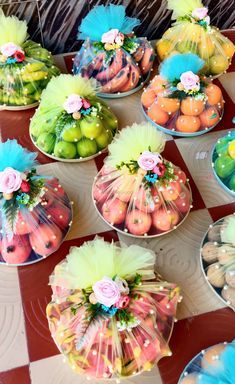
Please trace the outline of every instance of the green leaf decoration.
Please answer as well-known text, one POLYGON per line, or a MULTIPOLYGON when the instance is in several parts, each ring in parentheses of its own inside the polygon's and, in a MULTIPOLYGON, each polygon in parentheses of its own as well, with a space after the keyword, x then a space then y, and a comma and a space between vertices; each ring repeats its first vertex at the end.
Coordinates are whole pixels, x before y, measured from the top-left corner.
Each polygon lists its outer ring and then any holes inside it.
POLYGON ((9 200, 4 200, 4 202, 2 206, 2 211, 5 217, 7 224, 7 229, 8 229, 13 232, 14 231, 18 213, 19 211, 19 207, 16 201, 16 197, 14 195, 13 198, 9 200))

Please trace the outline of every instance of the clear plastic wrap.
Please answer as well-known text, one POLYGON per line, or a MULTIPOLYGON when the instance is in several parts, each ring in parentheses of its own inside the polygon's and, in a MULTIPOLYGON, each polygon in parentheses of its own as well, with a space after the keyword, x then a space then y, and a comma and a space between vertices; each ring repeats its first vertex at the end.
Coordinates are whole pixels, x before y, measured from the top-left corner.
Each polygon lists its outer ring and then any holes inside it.
POLYGON ((235 340, 230 343, 225 342, 215 345, 204 350, 192 359, 186 367, 181 376, 179 380, 178 384, 233 384, 235 375, 235 367, 234 363, 235 359, 235 340))
POLYGON ((235 46, 231 41, 220 33, 219 29, 210 25, 210 18, 208 15, 208 9, 204 7, 201 1, 195 0, 168 0, 168 8, 173 10, 172 20, 178 20, 172 24, 174 25, 167 30, 156 44, 156 50, 160 61, 164 60, 168 57, 176 53, 185 53, 190 52, 196 54, 202 58, 205 62, 203 69, 203 73, 207 76, 216 77, 222 74, 228 69, 235 51, 235 46))
POLYGON ((32 119, 30 125, 30 134, 33 141, 37 148, 50 157, 63 161, 84 161, 96 156, 104 150, 112 140, 117 128, 117 119, 108 106, 100 99, 96 95, 96 86, 94 80, 85 79, 78 75, 74 76, 66 74, 52 79, 43 93, 41 100, 40 105, 32 119))
POLYGON ((56 266, 50 280, 53 292, 52 300, 47 307, 47 316, 52 337, 68 363, 75 372, 86 375, 89 379, 113 378, 133 376, 145 371, 151 370, 155 363, 162 357, 171 355, 168 344, 173 327, 177 304, 181 299, 179 295, 179 288, 174 284, 168 283, 155 275, 154 270, 155 254, 151 251, 135 245, 129 247, 105 242, 100 237, 92 241, 84 243, 80 248, 72 247, 66 259, 56 266))
POLYGON ((38 103, 42 91, 52 77, 59 74, 59 70, 55 67, 52 56, 48 51, 39 44, 27 39, 27 25, 25 21, 19 21, 15 16, 6 17, 0 8, 0 109, 17 109, 30 107, 38 103))
POLYGON ((72 217, 71 205, 68 197, 57 179, 52 177, 37 175, 35 168, 36 163, 35 160, 36 154, 28 152, 24 149, 14 140, 9 140, 4 143, 0 143, 0 264, 17 265, 24 265, 33 263, 47 257, 58 249, 70 228, 72 217))
POLYGON ((222 118, 224 107, 224 102, 221 90, 218 86, 208 81, 203 77, 198 74, 203 65, 203 61, 197 56, 193 54, 177 54, 165 60, 160 67, 160 74, 155 76, 148 87, 144 91, 141 98, 142 106, 146 117, 160 129, 166 133, 178 136, 196 136, 207 132, 212 129, 219 123, 222 118))
POLYGON ((221 299, 229 306, 235 310, 235 214, 224 217, 211 225, 202 243, 201 252, 201 265, 208 283, 221 299))
POLYGON ((83 20, 80 29, 79 39, 85 40, 80 50, 75 57, 73 69, 74 74, 80 74, 86 78, 95 78, 100 86, 99 92, 103 94, 116 94, 121 95, 128 94, 140 88, 148 77, 153 64, 154 58, 153 48, 146 38, 139 38, 134 35, 133 28, 139 24, 139 20, 134 18, 128 18, 125 14, 125 7, 112 4, 108 6, 95 6, 83 20))
POLYGON ((235 196, 235 131, 230 131, 228 134, 222 137, 218 140, 212 153, 212 165, 214 173, 221 186, 228 192, 234 196, 235 196))
POLYGON ((186 217, 190 211, 192 200, 191 191, 185 174, 181 169, 165 159, 161 156, 165 144, 163 135, 150 124, 135 124, 122 130, 119 135, 109 147, 110 155, 105 159, 105 164, 95 179, 92 192, 94 202, 99 214, 111 226, 122 233, 137 237, 155 237, 166 233, 176 228, 186 217))

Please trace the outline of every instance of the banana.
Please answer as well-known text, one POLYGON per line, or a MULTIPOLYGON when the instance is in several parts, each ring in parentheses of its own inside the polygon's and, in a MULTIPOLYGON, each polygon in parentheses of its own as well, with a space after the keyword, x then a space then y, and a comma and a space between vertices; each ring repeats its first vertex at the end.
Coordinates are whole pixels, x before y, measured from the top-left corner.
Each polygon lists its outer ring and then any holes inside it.
POLYGON ((143 57, 140 63, 140 67, 141 71, 144 75, 148 73, 149 72, 151 68, 155 57, 153 52, 153 48, 147 47, 146 48, 143 57))
POLYGON ((119 72, 126 64, 125 54, 122 49, 118 49, 117 48, 116 53, 111 64, 104 70, 98 73, 96 77, 97 80, 103 82, 107 82, 109 81, 116 76, 119 72))
POLYGON ((120 71, 115 77, 104 85, 102 87, 102 92, 107 93, 114 93, 120 91, 120 90, 125 84, 128 81, 130 72, 130 66, 129 64, 120 70, 120 71))
POLYGON ((29 82, 38 81, 46 78, 47 76, 47 72, 41 71, 36 71, 38 72, 27 73, 23 73, 22 76, 22 80, 25 82, 29 82))
POLYGON ((120 90, 122 92, 126 92, 130 90, 135 88, 139 82, 141 78, 141 74, 139 68, 133 64, 131 64, 130 67, 129 79, 127 81, 124 85, 120 90))
POLYGON ((35 63, 30 63, 24 66, 23 70, 22 68, 22 73, 28 72, 26 73, 28 73, 40 71, 43 68, 45 68, 45 64, 41 62, 33 62, 35 63))

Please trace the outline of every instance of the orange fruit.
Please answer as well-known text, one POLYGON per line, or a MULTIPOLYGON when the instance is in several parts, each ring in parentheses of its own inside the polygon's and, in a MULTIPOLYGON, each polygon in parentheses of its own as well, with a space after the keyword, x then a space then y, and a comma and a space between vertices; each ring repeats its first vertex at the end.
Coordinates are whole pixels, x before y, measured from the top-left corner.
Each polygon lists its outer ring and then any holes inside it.
POLYGON ((215 104, 219 103, 222 97, 222 93, 219 87, 216 85, 212 83, 211 83, 206 87, 205 92, 208 98, 207 102, 211 105, 215 105, 215 104))
POLYGON ((142 93, 141 100, 141 101, 143 105, 145 108, 149 108, 152 105, 156 98, 156 95, 153 89, 149 88, 148 88, 142 93))
POLYGON ((163 61, 170 52, 173 47, 172 41, 166 40, 161 39, 156 45, 156 50, 160 60, 163 61))
POLYGON ((147 112, 148 116, 156 123, 160 125, 165 125, 167 122, 169 118, 169 117, 168 113, 164 111, 155 103, 153 103, 149 110, 147 112))
POLYGON ((202 126, 206 127, 210 127, 214 125, 219 122, 220 117, 216 108, 212 107, 211 107, 207 109, 199 116, 201 121, 202 126))
POLYGON ((180 107, 180 103, 179 99, 172 98, 160 96, 158 94, 157 103, 162 110, 169 113, 173 113, 177 111, 180 107))
POLYGON ((158 94, 159 92, 163 92, 168 85, 167 81, 160 76, 158 75, 153 78, 153 79, 150 83, 150 87, 154 90, 155 94, 158 94))
POLYGON ((233 56, 235 52, 235 47, 233 43, 231 42, 226 42, 226 43, 222 45, 223 51, 224 49, 225 54, 227 57, 227 58, 231 59, 233 56))
POLYGON ((199 130, 201 125, 200 119, 198 117, 194 116, 193 116, 182 115, 178 117, 176 121, 176 126, 177 130, 181 132, 190 133, 195 132, 199 130))
POLYGON ((182 100, 181 105, 181 110, 184 115, 193 116, 197 116, 201 114, 204 109, 205 106, 203 101, 202 100, 198 100, 192 97, 187 97, 187 98, 182 100))

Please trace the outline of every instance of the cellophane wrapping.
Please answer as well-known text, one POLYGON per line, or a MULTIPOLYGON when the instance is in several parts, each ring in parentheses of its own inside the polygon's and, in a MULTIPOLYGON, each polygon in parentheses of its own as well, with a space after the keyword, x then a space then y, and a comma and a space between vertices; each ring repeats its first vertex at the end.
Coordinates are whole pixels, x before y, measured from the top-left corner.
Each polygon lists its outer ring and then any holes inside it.
POLYGON ((185 174, 181 169, 162 157, 161 153, 165 146, 164 136, 151 125, 147 123, 135 124, 122 130, 119 135, 109 147, 109 155, 105 160, 105 164, 95 179, 92 192, 95 205, 102 218, 110 225, 121 232, 134 236, 157 236, 168 232, 176 228, 186 217, 191 207, 192 200, 190 188, 185 174))
POLYGON ((235 340, 230 343, 224 342, 210 347, 205 350, 195 358, 192 361, 184 372, 180 380, 179 379, 179 384, 233 384, 235 375, 235 368, 234 364, 235 354, 235 340))
POLYGON ((212 165, 215 173, 224 187, 225 187, 227 191, 231 192, 231 194, 235 195, 235 131, 231 131, 226 135, 218 139, 212 157, 212 165))
POLYGON ((153 48, 146 38, 135 36, 132 30, 139 23, 138 19, 125 17, 125 7, 112 4, 108 6, 97 6, 87 15, 81 24, 79 38, 85 40, 81 48, 75 57, 73 69, 74 74, 80 74, 86 78, 95 78, 100 86, 99 92, 109 94, 124 93, 133 90, 143 83, 147 78, 153 65, 154 57, 153 48))
POLYGON ((193 54, 177 54, 167 59, 161 64, 159 75, 156 75, 142 94, 141 100, 144 111, 149 119, 169 133, 180 135, 193 135, 208 131, 218 124, 222 118, 224 107, 224 102, 221 90, 217 85, 207 81, 207 79, 199 74, 203 61, 193 54), (192 85, 188 87, 187 82, 192 80, 192 85))
POLYGON ((0 259, 1 263, 20 265, 37 261, 50 255, 58 249, 66 235, 71 225, 72 215, 70 202, 62 186, 60 185, 59 180, 53 177, 38 175, 35 168, 35 154, 28 152, 24 149, 14 140, 10 140, 0 144, 0 148, 1 152, 0 157, 0 227, 1 231, 0 238, 0 259), (11 192, 5 190, 13 187, 16 189, 11 192))
POLYGON ((227 216, 210 226, 209 230, 203 242, 201 251, 202 265, 208 281, 213 288, 223 299, 230 306, 235 310, 235 214, 227 216))
POLYGON ((93 79, 85 79, 78 75, 74 76, 68 74, 64 74, 52 79, 43 93, 41 100, 40 105, 32 119, 30 125, 30 131, 31 137, 36 146, 45 153, 53 157, 60 159, 85 159, 98 154, 107 147, 112 140, 117 128, 117 118, 108 106, 101 99, 96 96, 96 85, 93 79))
POLYGON ((0 9, 0 107, 25 107, 38 102, 42 92, 51 78, 59 74, 59 70, 55 66, 51 53, 49 52, 39 44, 32 41, 28 38, 27 31, 27 25, 25 21, 21 21, 14 16, 6 17, 0 9))
POLYGON ((165 32, 160 40, 156 44, 156 50, 160 61, 164 60, 168 57, 176 53, 185 53, 189 52, 194 53, 201 57, 205 62, 203 69, 203 73, 207 76, 217 77, 226 71, 231 63, 232 58, 234 54, 235 48, 233 43, 219 31, 219 29, 210 25, 210 18, 207 13, 209 11, 203 5, 201 1, 195 0, 188 1, 180 0, 168 0, 168 8, 173 10, 172 20, 176 20, 171 27, 165 32))
POLYGON ((52 300, 47 307, 47 316, 52 337, 68 363, 74 371, 80 374, 84 374, 89 378, 115 378, 132 376, 151 369, 161 357, 171 355, 168 344, 172 330, 177 303, 180 299, 178 287, 174 284, 169 283, 156 276, 153 269, 155 257, 153 252, 138 246, 133 245, 129 247, 112 243, 106 243, 103 239, 98 238, 86 243, 79 248, 73 247, 65 260, 58 264, 50 278, 53 293, 52 300), (109 305, 105 300, 108 296, 109 305), (118 302, 114 303, 118 296, 118 302))

